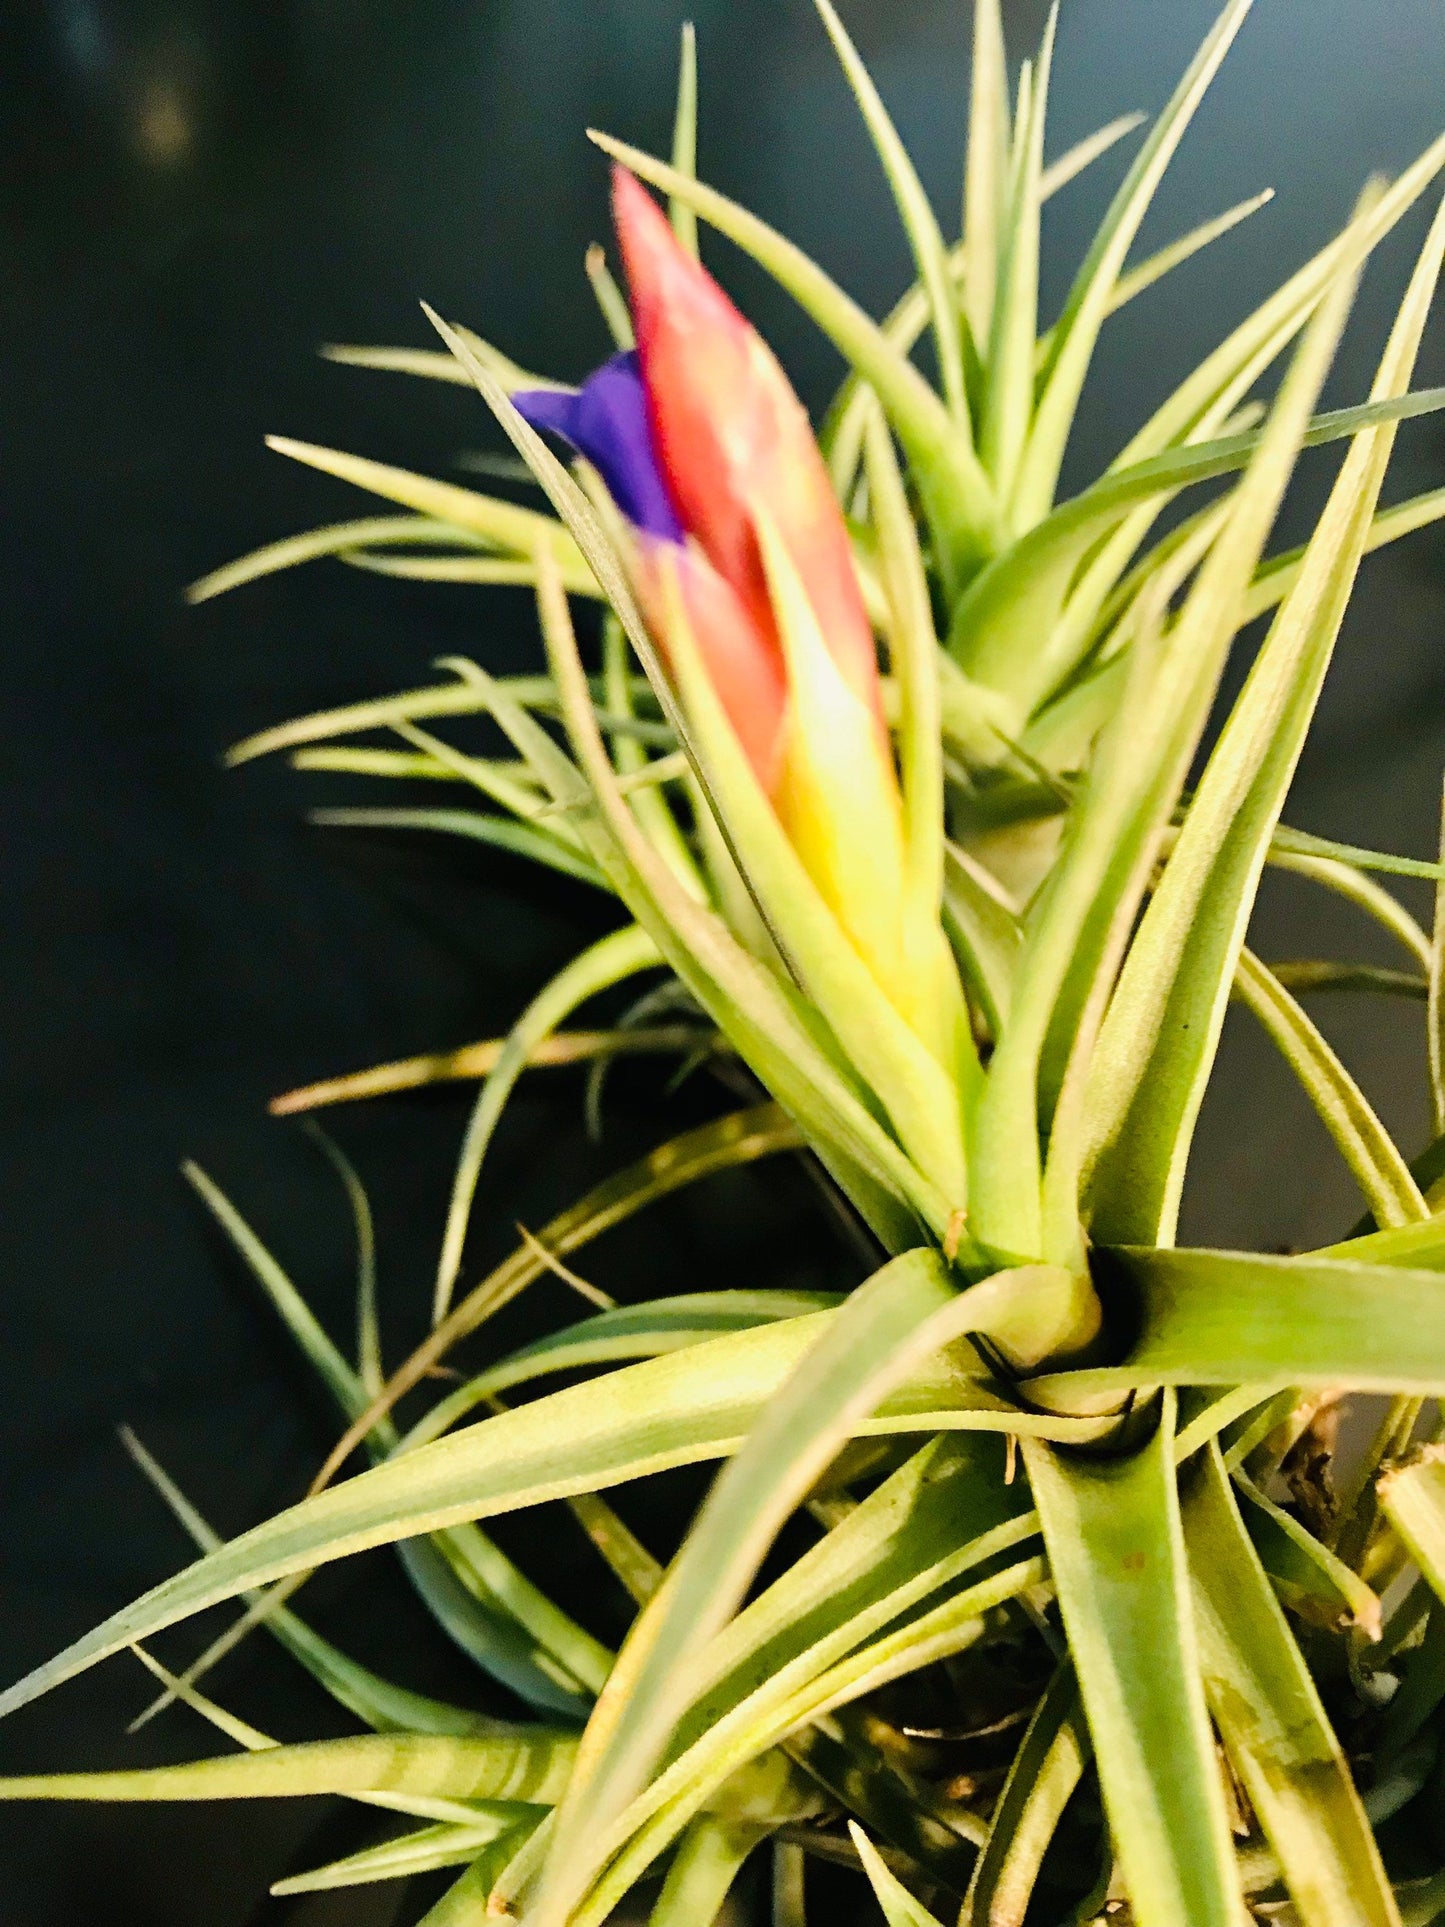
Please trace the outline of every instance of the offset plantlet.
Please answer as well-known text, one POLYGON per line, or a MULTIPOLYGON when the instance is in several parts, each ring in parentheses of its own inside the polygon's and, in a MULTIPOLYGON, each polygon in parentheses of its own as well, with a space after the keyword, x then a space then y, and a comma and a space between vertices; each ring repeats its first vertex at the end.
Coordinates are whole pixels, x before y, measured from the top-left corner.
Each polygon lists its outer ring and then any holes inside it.
POLYGON ((614 350, 578 388, 530 374, 461 325, 431 314, 442 347, 329 350, 332 358, 476 389, 546 499, 533 507, 293 440, 273 445, 400 508, 279 542, 197 584, 195 600, 317 556, 436 582, 534 586, 546 672, 508 680, 451 659, 435 684, 280 726, 236 748, 232 761, 285 750, 313 772, 447 785, 444 804, 318 811, 325 822, 412 827, 484 840, 615 897, 621 921, 539 991, 507 1037, 290 1092, 275 1108, 295 1112, 443 1078, 480 1080, 441 1238, 431 1337, 390 1371, 380 1360, 366 1199, 343 1160, 362 1255, 355 1365, 211 1180, 191 1176, 337 1401, 346 1429, 306 1501, 224 1544, 137 1442, 131 1447, 202 1557, 0 1697, 5 1711, 212 1604, 240 1600, 246 1615, 183 1680, 151 1670, 240 1750, 175 1769, 0 1781, 2 1798, 192 1799, 337 1793, 410 1816, 413 1830, 283 1884, 288 1893, 456 1869, 431 1927, 517 1916, 533 1927, 601 1927, 632 1894, 657 1927, 708 1927, 751 1859, 771 1854, 774 1927, 823 1919, 809 1867, 841 1862, 892 1927, 1145 1926, 1402 1927, 1445 1910, 1437 1807, 1445 1717, 1445 1484, 1432 1412, 1445 1390, 1445 1139, 1409 1158, 1298 999, 1381 990, 1415 1000, 1440 1124, 1445 915, 1427 932, 1372 872, 1442 878, 1439 866, 1307 837, 1281 813, 1365 554, 1445 515, 1445 491, 1380 506, 1398 425, 1445 402, 1410 383, 1445 251, 1445 213, 1430 221, 1366 398, 1326 414, 1317 402, 1370 254, 1445 169, 1445 137, 1393 181, 1368 184, 1350 222, 1196 368, 1089 487, 1060 500, 1060 468, 1096 343, 1111 313, 1262 205, 1262 195, 1138 262, 1131 249, 1163 175, 1251 7, 1231 0, 1136 152, 1057 317, 1037 313, 1040 207, 1134 129, 1130 121, 1046 159, 1054 19, 1010 98, 998 0, 977 0, 963 236, 948 241, 838 13, 816 0, 912 247, 918 284, 879 322, 776 230, 697 180, 696 49, 687 32, 670 161, 607 138, 622 282, 594 251, 587 268, 614 350), (529 1066, 587 1061, 594 1115, 610 1060, 659 1053, 767 1093, 620 1172, 462 1292, 470 1214, 510 1092, 529 1066), (1175 1248, 1176 1218, 1200 1106, 1231 997, 1273 1038, 1360 1187, 1366 1222, 1298 1257, 1175 1248), (670 1191, 767 1156, 802 1156, 852 1237, 848 1293, 748 1288, 614 1305, 573 1268, 591 1240, 670 1191), (379 1678, 314 1633, 290 1600, 316 1566, 395 1543, 424 1602, 482 1673, 475 1706, 445 1706, 379 1678), (260 1625, 373 1731, 344 1742, 278 1747, 200 1692, 210 1659, 260 1625), (606 1648, 486 1537, 492 1515, 565 1502, 637 1607, 621 1650, 606 1648), (816 437, 777 360, 698 257, 710 229, 771 273, 849 361, 848 377, 816 437), (1397 941, 1394 969, 1303 957, 1270 968, 1245 943, 1267 865, 1336 891, 1397 941), (548 1271, 593 1308, 520 1352, 489 1347, 441 1390, 432 1369, 548 1271), (1340 443, 1335 484, 1305 546, 1269 553, 1277 510, 1303 448, 1340 443), (721 1466, 681 1541, 635 1492, 625 1522, 605 1494, 669 1466, 721 1466), (1383 1399, 1364 1458, 1336 1465, 1334 1408, 1350 1390, 1383 1399), (1269 627, 1226 716, 1217 694, 1240 631, 1261 615, 1269 627), (610 1029, 578 1013, 625 982, 633 1001, 610 1029), (487 753, 453 739, 464 718, 491 726, 487 753), (572 616, 603 604, 596 657, 572 616), (910 356, 927 329, 937 387, 910 356), (371 1469, 335 1480, 357 1447, 371 1469))

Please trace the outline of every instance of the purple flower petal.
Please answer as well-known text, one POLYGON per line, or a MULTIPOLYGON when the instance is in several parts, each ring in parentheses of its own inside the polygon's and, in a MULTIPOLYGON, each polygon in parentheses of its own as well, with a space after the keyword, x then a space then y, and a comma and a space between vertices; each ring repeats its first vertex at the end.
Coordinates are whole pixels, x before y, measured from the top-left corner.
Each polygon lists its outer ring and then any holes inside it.
POLYGON ((579 392, 532 390, 513 394, 513 405, 534 428, 547 430, 565 439, 598 470, 620 510, 636 527, 664 539, 681 542, 683 534, 656 456, 644 387, 635 351, 614 356, 588 379, 579 392))

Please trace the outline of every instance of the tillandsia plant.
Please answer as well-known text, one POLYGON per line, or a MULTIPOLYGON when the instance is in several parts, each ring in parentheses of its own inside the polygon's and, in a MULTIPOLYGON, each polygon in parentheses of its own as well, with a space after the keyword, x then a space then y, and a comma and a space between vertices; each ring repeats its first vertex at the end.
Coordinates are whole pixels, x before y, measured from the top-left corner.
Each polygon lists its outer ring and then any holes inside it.
POLYGON ((224 1545, 136 1440, 132 1449, 201 1547, 200 1559, 3 1695, 5 1710, 127 1648, 239 1749, 180 1768, 6 1781, 3 1798, 191 1799, 338 1793, 420 1823, 285 1890, 462 1869, 426 1920, 588 1927, 647 1908, 656 1927, 706 1927, 752 1855, 771 1854, 772 1883, 740 1886, 778 1927, 819 1919, 810 1861, 851 1865, 892 1927, 1134 1920, 1141 1927, 1235 1927, 1249 1917, 1321 1927, 1395 1927, 1445 1918, 1440 1743, 1445 1726, 1445 1462, 1434 1421, 1445 1363, 1445 913, 1426 932, 1371 872, 1436 878, 1439 866, 1319 841, 1280 818, 1356 575, 1367 551, 1445 515, 1445 492, 1379 507, 1397 424, 1444 401, 1409 384, 1445 248, 1445 214, 1431 223, 1364 402, 1326 414, 1315 406, 1368 255, 1445 169, 1445 138, 1394 181, 1369 183, 1350 222, 1192 372, 1089 488, 1059 501, 1061 461, 1094 349, 1108 315, 1257 206, 1247 202, 1130 268, 1129 253, 1160 179, 1250 6, 1231 0, 1126 172, 1056 320, 1037 325, 1040 207, 1136 125, 1121 121, 1047 166, 1044 123, 1055 23, 1009 98, 998 0, 977 0, 962 241, 950 246, 830 0, 817 0, 897 202, 919 278, 877 323, 785 238, 695 178, 696 81, 689 35, 670 163, 606 139, 626 297, 598 254, 588 267, 617 351, 579 390, 541 379, 435 315, 445 351, 337 349, 338 358, 476 387, 551 511, 291 441, 276 446, 405 510, 292 538, 207 578, 195 598, 324 553, 391 575, 535 585, 547 672, 509 680, 457 659, 435 685, 270 730, 232 758, 289 748, 303 767, 469 786, 484 806, 321 812, 480 837, 614 896, 626 919, 541 990, 505 1039, 291 1094, 289 1110, 447 1076, 481 1078, 453 1189, 428 1340, 388 1375, 378 1347, 366 1201, 346 1166, 363 1252, 359 1357, 350 1363, 212 1181, 191 1175, 335 1396, 348 1426, 307 1500, 224 1545), (807 1158, 871 1256, 844 1297, 747 1287, 608 1306, 438 1391, 431 1369, 529 1284, 622 1218, 708 1173, 777 1153, 807 1158), (599 1187, 460 1296, 468 1216, 490 1139, 526 1066, 610 1058, 639 1050, 711 1065, 747 1102, 599 1187), (1176 1217, 1195 1124, 1231 997, 1246 1005, 1282 1053, 1358 1182, 1367 1215, 1326 1249, 1288 1256, 1175 1247, 1176 1217), (447 1634, 531 1710, 515 1720, 425 1698, 367 1672, 313 1632, 287 1601, 319 1564, 390 1542, 447 1634), (1438 1139, 1410 1163, 1295 994, 1364 984, 1422 1000, 1438 1139), (355 1739, 280 1746, 201 1693, 205 1668, 262 1625, 372 1730, 355 1739), (816 438, 776 359, 697 258, 701 219, 770 272, 844 354, 851 372, 816 438), (482 1530, 494 1514, 566 1501, 637 1606, 616 1654, 531 1581, 482 1530), (1400 944, 1400 969, 1259 961, 1244 939, 1266 865, 1338 892, 1400 944), (622 1520, 602 1494, 664 1468, 724 1462, 680 1542, 649 1530, 645 1482, 622 1520), (1326 441, 1344 456, 1307 545, 1265 555, 1300 450, 1326 441), (225 1600, 247 1610, 184 1677, 168 1674, 143 1642, 225 1600), (588 999, 649 972, 654 980, 610 1030, 566 1028, 588 999), (1215 701, 1235 638, 1270 618, 1228 714, 1215 701), (1344 1394, 1378 1395, 1373 1436, 1336 1452, 1344 1394), (485 717, 506 753, 462 749, 425 724, 485 717), (598 658, 577 643, 571 605, 603 604, 598 658), (332 1483, 358 1449, 373 1467, 332 1483))

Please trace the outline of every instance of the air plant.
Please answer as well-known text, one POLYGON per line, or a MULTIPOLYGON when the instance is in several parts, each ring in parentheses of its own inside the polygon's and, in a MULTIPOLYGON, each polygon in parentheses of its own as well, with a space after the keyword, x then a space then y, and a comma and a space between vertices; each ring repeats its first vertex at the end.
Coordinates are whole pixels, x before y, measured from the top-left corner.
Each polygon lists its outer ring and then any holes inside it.
MULTIPOLYGON (((466 329, 432 316, 445 350, 332 350, 334 358, 475 387, 548 500, 545 510, 295 441, 276 446, 405 510, 291 538, 208 577, 195 599, 322 554, 395 576, 534 585, 547 672, 513 679, 456 659, 434 685, 271 729, 231 755, 470 788, 482 806, 320 811, 331 822, 399 824, 481 838, 612 895, 625 919, 542 988, 505 1039, 292 1093, 287 1110, 451 1076, 481 1079, 444 1229, 430 1336, 399 1369, 382 1367, 368 1264, 354 1365, 210 1179, 191 1175, 337 1400, 348 1426, 307 1500, 223 1545, 137 1440, 132 1449, 200 1547, 201 1558, 2 1696, 6 1711, 127 1647, 238 1749, 185 1767, 3 1782, 3 1798, 190 1799, 340 1793, 420 1823, 285 1890, 462 1870, 427 1922, 597 1927, 645 1899, 656 1927, 706 1927, 752 1855, 771 1853, 774 1927, 815 1920, 806 1867, 820 1857, 854 1867, 893 1927, 1133 1920, 1143 1927, 1422 1925, 1445 1913, 1437 1808, 1445 1679, 1445 1464, 1433 1414, 1445 1380, 1445 915, 1426 932, 1374 873, 1441 879, 1440 866, 1329 843, 1285 826, 1282 811, 1358 569, 1368 551, 1445 515, 1445 491, 1379 507, 1398 423, 1442 404, 1409 382, 1445 250, 1445 214, 1431 223, 1364 402, 1323 414, 1316 403, 1367 257, 1445 168, 1444 138, 1393 182, 1370 182, 1348 224, 1192 371, 1092 485, 1060 501, 1060 468, 1095 346, 1110 313, 1255 209, 1250 201, 1130 267, 1144 212, 1250 5, 1231 0, 1129 166, 1056 319, 1039 331, 1040 207, 1136 126, 1120 121, 1047 166, 1044 125, 1055 22, 1009 98, 998 0, 977 0, 962 241, 949 245, 841 20, 817 0, 898 206, 918 282, 879 323, 778 232, 696 179, 692 36, 686 36, 672 161, 606 139, 626 297, 598 255, 588 265, 616 351, 578 390, 530 374, 466 329), (808 1159, 872 1256, 843 1297, 749 1286, 604 1308, 440 1390, 429 1370, 533 1281, 624 1217, 720 1169, 784 1153, 808 1159), (508 1093, 534 1063, 610 1061, 633 1050, 713 1065, 749 1101, 603 1184, 460 1296, 468 1213, 508 1093), (1355 1177, 1366 1216, 1327 1248, 1291 1256, 1176 1247, 1176 1219, 1197 1116, 1231 997, 1263 1024, 1355 1177), (531 1711, 511 1721, 422 1697, 369 1673, 314 1633, 287 1601, 316 1566, 388 1542, 452 1639, 531 1711), (1295 993, 1366 986, 1422 1000, 1438 1139, 1409 1162, 1295 993), (355 1739, 278 1746, 200 1692, 205 1668, 262 1625, 372 1730, 355 1739), (554 1500, 570 1504, 637 1608, 614 1654, 502 1554, 482 1522, 554 1500), (850 363, 816 438, 777 360, 697 258, 702 221, 772 274, 850 363), (1402 947, 1400 969, 1259 960, 1245 938, 1267 865, 1339 893, 1402 947), (602 1494, 663 1467, 723 1462, 681 1541, 625 1524, 602 1494), (1265 554, 1300 450, 1328 441, 1344 454, 1308 543, 1265 554), (228 1599, 247 1611, 186 1676, 169 1675, 142 1642, 228 1599), (612 1029, 567 1028, 587 1000, 650 972, 655 982, 612 1029), (1340 1399, 1376 1394, 1374 1435, 1351 1454, 1336 1451, 1340 1399), (1216 698, 1236 638, 1269 619, 1228 713, 1216 698), (433 725, 485 717, 507 754, 460 748, 433 725), (600 654, 574 633, 573 605, 602 604, 600 654), (357 1449, 373 1467, 332 1482, 357 1449)), ((365 1198, 344 1166, 367 1258, 365 1198)))

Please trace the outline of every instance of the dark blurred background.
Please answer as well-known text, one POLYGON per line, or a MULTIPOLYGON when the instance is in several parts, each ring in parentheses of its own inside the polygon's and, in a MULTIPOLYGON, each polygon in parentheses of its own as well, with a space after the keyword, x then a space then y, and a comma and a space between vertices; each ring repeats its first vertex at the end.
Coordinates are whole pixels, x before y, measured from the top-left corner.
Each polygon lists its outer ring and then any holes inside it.
MULTIPOLYGON (((339 1334, 350 1320, 348 1218, 316 1147, 262 1113, 266 1097, 303 1079, 494 1033, 600 919, 587 893, 468 849, 307 831, 303 808, 349 787, 268 764, 222 773, 225 744, 284 716, 417 683, 447 650, 512 670, 538 660, 525 595, 383 582, 322 563, 188 613, 184 583, 262 540, 367 509, 362 498, 263 450, 274 430, 445 473, 467 449, 497 447, 480 403, 458 391, 321 364, 324 340, 427 343, 420 297, 534 365, 572 378, 606 352, 580 263, 604 227, 604 171, 581 131, 592 122, 657 149, 667 140, 682 0, 11 0, 0 12, 0 624, 5 665, 0 764, 0 1240, 0 1672, 12 1678, 184 1560, 184 1542, 114 1440, 128 1420, 221 1529, 235 1531, 300 1493, 335 1424, 176 1174, 196 1155, 252 1219, 339 1334)), ((1404 165, 1445 121, 1445 27, 1438 0, 1261 0, 1162 193, 1141 245, 1154 245, 1267 183, 1277 202, 1111 324, 1070 462, 1075 480, 1100 464, 1197 357, 1344 218, 1367 172, 1404 165)), ((414 1921, 433 1890, 367 1889, 321 1905, 267 1900, 270 1879, 361 1844, 349 1814, 318 1804, 216 1809, 13 1809, 0 1814, 2 1927, 217 1927, 414 1921)), ((699 0, 704 171, 802 241, 871 307, 889 304, 907 277, 906 257, 870 148, 807 0, 699 0)), ((1289 813, 1300 827, 1421 855, 1433 849, 1445 736, 1445 536, 1428 533, 1369 563, 1289 813)), ((1354 1215, 1349 1182, 1265 1046, 1233 1019, 1188 1201, 1186 1236, 1271 1246, 1325 1235, 1354 1215)), ((782 1168, 712 1185, 599 1248, 588 1269, 621 1295, 775 1276, 818 1285, 847 1275, 782 1168)), ((524 1084, 485 1176, 468 1272, 626 1158, 709 1112, 701 1087, 659 1105, 660 1076, 619 1076, 602 1147, 587 1144, 570 1073, 524 1084)), ((393 1358, 420 1333, 464 1095, 339 1111, 334 1126, 373 1194, 393 1358)), ((1212 17, 1212 0, 1064 0, 1050 150, 1126 109, 1158 107, 1212 17)), ((964 0, 852 0, 844 10, 943 213, 954 220, 968 70, 964 0)), ((0 1729, 0 1770, 154 1762, 213 1747, 183 1710, 126 1740, 149 1683, 119 1660, 0 1729)), ((462 1673, 379 1554, 315 1582, 310 1612, 355 1651, 416 1685, 506 1703, 462 1673)), ((1367 1003, 1319 1012, 1411 1150, 1426 1128, 1418 1008, 1367 1003)), ((281 1654, 255 1639, 212 1682, 221 1700, 287 1739, 345 1727, 281 1654)), ((1269 888, 1256 939, 1264 955, 1382 955, 1352 918, 1293 883, 1269 888)), ((823 403, 839 369, 799 315, 717 242, 709 256, 775 339, 810 403, 823 403)), ((1365 287, 1332 392, 1362 395, 1420 220, 1384 248, 1365 287)), ((1121 168, 1111 157, 1050 207, 1045 304, 1055 303, 1121 168)), ((621 1618, 563 1519, 507 1535, 614 1633, 621 1618)), ((1445 431, 1427 422, 1404 432, 1389 497, 1445 482, 1445 431)), ((1316 456, 1287 515, 1289 539, 1330 471, 1316 456)), ((1041 31, 1041 3, 1008 8, 1015 55, 1041 31)), ((1419 381, 1445 382, 1445 322, 1428 334, 1419 381)), ((175 1658, 197 1651, 195 1628, 164 1647, 175 1658)))

